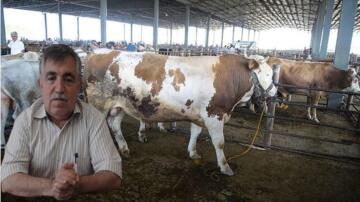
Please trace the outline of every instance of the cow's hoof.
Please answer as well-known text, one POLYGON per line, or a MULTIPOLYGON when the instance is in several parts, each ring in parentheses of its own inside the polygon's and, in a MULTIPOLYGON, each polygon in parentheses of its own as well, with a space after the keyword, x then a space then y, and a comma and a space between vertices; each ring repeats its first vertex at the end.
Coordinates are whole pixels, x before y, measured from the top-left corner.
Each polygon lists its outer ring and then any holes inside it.
POLYGON ((122 157, 126 158, 130 158, 130 151, 128 150, 123 150, 125 151, 121 151, 122 157))
POLYGON ((168 131, 164 128, 159 128, 160 132, 164 132, 164 133, 168 131))
POLYGON ((320 121, 316 118, 313 119, 313 121, 317 122, 315 123, 320 123, 320 121))
POLYGON ((176 132, 176 128, 170 128, 166 130, 171 133, 175 133, 176 132))
POLYGON ((225 165, 221 170, 221 174, 222 173, 229 176, 233 176, 234 174, 234 173, 230 167, 229 165, 225 165))
POLYGON ((189 157, 194 160, 199 159, 201 159, 201 156, 196 152, 190 152, 190 153, 189 157))
POLYGON ((144 134, 143 136, 139 136, 138 138, 139 142, 144 143, 148 142, 148 140, 146 136, 144 134))

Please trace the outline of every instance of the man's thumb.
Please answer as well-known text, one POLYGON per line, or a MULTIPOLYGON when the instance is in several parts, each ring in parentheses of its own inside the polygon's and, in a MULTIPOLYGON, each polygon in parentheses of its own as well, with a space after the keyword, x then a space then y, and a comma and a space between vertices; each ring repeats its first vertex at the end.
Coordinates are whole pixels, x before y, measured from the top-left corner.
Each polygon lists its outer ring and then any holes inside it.
POLYGON ((73 169, 74 165, 73 163, 64 163, 62 167, 64 169, 73 169))

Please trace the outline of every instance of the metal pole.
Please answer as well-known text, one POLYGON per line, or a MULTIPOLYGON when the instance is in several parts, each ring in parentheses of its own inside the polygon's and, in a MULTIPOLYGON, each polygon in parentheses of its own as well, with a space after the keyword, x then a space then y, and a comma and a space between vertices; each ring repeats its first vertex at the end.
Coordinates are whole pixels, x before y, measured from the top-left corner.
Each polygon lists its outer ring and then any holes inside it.
POLYGON ((185 49, 189 48, 188 47, 188 33, 189 27, 190 11, 190 6, 188 5, 186 5, 185 22, 185 30, 184 45, 185 49))
POLYGON ((320 45, 322 40, 322 31, 324 19, 325 9, 325 4, 323 1, 319 6, 318 19, 317 17, 316 31, 314 35, 315 36, 314 41, 313 50, 313 54, 315 58, 319 58, 320 45))
POLYGON ((159 12, 159 0, 154 0, 154 11, 153 28, 153 47, 156 52, 158 40, 158 28, 159 12))
POLYGON ((243 41, 243 33, 244 29, 243 31, 244 28, 242 26, 241 31, 241 41, 243 41))
POLYGON ((106 43, 106 27, 107 11, 107 0, 101 0, 100 3, 100 10, 101 26, 101 41, 104 46, 106 43))
POLYGON ((123 24, 123 38, 125 42, 126 40, 126 26, 124 22, 123 24))
MULTIPOLYGON (((266 132, 264 136, 264 143, 267 147, 271 146, 272 133, 274 121, 274 118, 270 118, 270 117, 274 117, 275 113, 276 100, 274 99, 276 96, 272 98, 271 99, 271 100, 268 113, 267 113, 269 117, 267 117, 266 122, 265 128, 266 132)), ((279 80, 280 70, 280 65, 274 65, 273 76, 273 82, 275 85, 278 84, 279 80)))
POLYGON ((222 48, 223 47, 223 43, 224 29, 224 22, 222 22, 222 28, 221 39, 221 43, 220 47, 222 48))
POLYGON ((61 7, 61 3, 59 0, 58 5, 58 10, 59 26, 59 31, 60 43, 64 42, 63 41, 63 37, 62 26, 62 14, 61 7))
POLYGON ((170 47, 172 44, 172 34, 173 28, 173 24, 171 21, 170 28, 170 47))
POLYGON ((233 25, 232 36, 232 43, 234 43, 235 29, 235 25, 233 25))
POLYGON ((250 29, 248 29, 248 40, 246 41, 250 41, 250 29))
MULTIPOLYGON (((1 3, 1 45, 4 46, 6 45, 6 34, 5 29, 4 14, 3 3, 1 3)), ((6 141, 2 141, 1 139, 1 144, 4 144, 5 142, 6 141)), ((0 138, 3 138, 3 134, 4 134, 2 130, 1 134, 2 132, 2 137, 0 138)))
POLYGON ((133 22, 131 19, 130 30, 130 41, 132 44, 133 40, 133 22))
POLYGON ((210 20, 211 16, 209 14, 207 21, 206 35, 205 48, 208 48, 209 38, 210 24, 210 20))
POLYGON ((80 39, 80 35, 79 22, 79 16, 77 16, 77 38, 78 42, 80 39))
POLYGON ((195 32, 196 30, 195 37, 195 46, 199 45, 198 44, 198 27, 196 26, 195 32))
POLYGON ((331 28, 331 23, 333 11, 334 0, 326 0, 326 7, 324 19, 323 34, 321 43, 320 47, 320 51, 319 58, 322 59, 326 59, 327 53, 328 43, 330 30, 331 28))
POLYGON ((45 42, 48 38, 47 23, 47 15, 44 11, 43 16, 44 14, 44 21, 45 35, 45 42))
POLYGON ((140 41, 142 41, 142 33, 143 35, 142 24, 140 27, 140 41))
MULTIPOLYGON (((335 53, 334 65, 338 68, 342 70, 348 69, 350 50, 353 33, 355 21, 356 12, 357 8, 357 0, 348 0, 346 1, 342 1, 341 15, 340 17, 339 26, 336 44, 335 53)), ((341 104, 342 94, 330 94, 329 99, 328 106, 331 108, 339 108, 341 104)))
POLYGON ((255 41, 255 37, 256 31, 254 29, 253 32, 254 30, 253 35, 253 41, 255 41))

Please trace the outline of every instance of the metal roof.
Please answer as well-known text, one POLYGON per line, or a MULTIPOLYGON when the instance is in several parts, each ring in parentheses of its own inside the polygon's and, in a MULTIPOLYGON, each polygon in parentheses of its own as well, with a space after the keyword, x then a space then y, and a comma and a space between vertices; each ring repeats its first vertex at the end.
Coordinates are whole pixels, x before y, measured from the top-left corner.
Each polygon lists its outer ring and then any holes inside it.
MULTIPOLYGON (((189 4, 191 9, 190 20, 190 26, 195 26, 205 28, 207 23, 207 19, 210 14, 211 17, 211 28, 219 28, 224 21, 226 26, 230 26, 234 25, 259 31, 274 28, 293 28, 310 31, 317 16, 319 4, 324 0, 159 0, 159 27, 170 27, 171 22, 176 27, 184 26, 185 12, 185 4, 189 4)), ((78 16, 99 18, 100 12, 100 0, 3 0, 3 6, 6 8, 12 8, 37 11, 54 13, 58 13, 58 3, 61 4, 62 13, 72 15, 78 16)), ((152 26, 154 13, 154 4, 152 0, 107 0, 108 14, 107 20, 111 20, 152 26)), ((342 0, 335 0, 332 24, 332 28, 337 28, 339 23, 342 0)), ((358 0, 355 28, 356 31, 360 31, 360 0, 358 0)))

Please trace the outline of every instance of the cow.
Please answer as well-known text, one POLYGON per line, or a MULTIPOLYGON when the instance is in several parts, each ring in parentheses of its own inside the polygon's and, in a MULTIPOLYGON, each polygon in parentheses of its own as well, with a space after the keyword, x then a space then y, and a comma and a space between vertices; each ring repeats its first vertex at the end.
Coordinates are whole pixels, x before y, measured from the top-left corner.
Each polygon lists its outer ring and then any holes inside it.
MULTIPOLYGON (((222 173, 228 175, 234 175, 227 162, 223 151, 224 145, 223 126, 228 121, 234 108, 237 103, 247 101, 253 93, 255 85, 265 93, 271 96, 275 95, 276 89, 272 82, 272 68, 264 61, 259 62, 239 55, 208 56, 181 57, 160 55, 149 53, 111 52, 107 54, 93 55, 98 58, 93 61, 101 61, 98 65, 104 65, 108 67, 104 77, 100 82, 95 82, 99 91, 111 97, 106 105, 111 109, 117 109, 117 113, 125 113, 139 120, 143 123, 178 121, 191 121, 191 136, 188 148, 190 158, 199 158, 196 149, 196 140, 203 126, 208 129, 216 153, 218 165, 222 173)), ((103 72, 95 71, 99 67, 94 67, 95 63, 89 62, 85 65, 96 75, 101 76, 103 72)), ((140 124, 139 137, 145 137, 142 132, 146 129, 144 124, 140 124)))
MULTIPOLYGON (((341 90, 355 92, 359 92, 360 90, 359 84, 355 69, 351 68, 347 70, 341 70, 337 68, 331 63, 319 62, 297 61, 277 58, 271 56, 267 62, 271 66, 276 64, 280 65, 280 72, 279 83, 282 84, 302 87, 335 90, 341 90)), ((280 86, 278 90, 284 94, 302 94, 307 96, 307 103, 315 107, 308 107, 307 114, 308 119, 312 120, 319 123, 319 119, 317 118, 316 107, 318 105, 321 96, 327 96, 329 92, 311 90, 285 87, 280 86)))
POLYGON ((5 125, 9 110, 15 104, 13 116, 14 120, 22 111, 33 103, 40 95, 37 87, 37 83, 39 72, 39 60, 38 62, 39 54, 32 52, 27 52, 23 54, 16 55, 17 57, 6 58, 2 58, 1 69, 1 137, 1 147, 5 147, 5 142, 4 131, 5 125))

